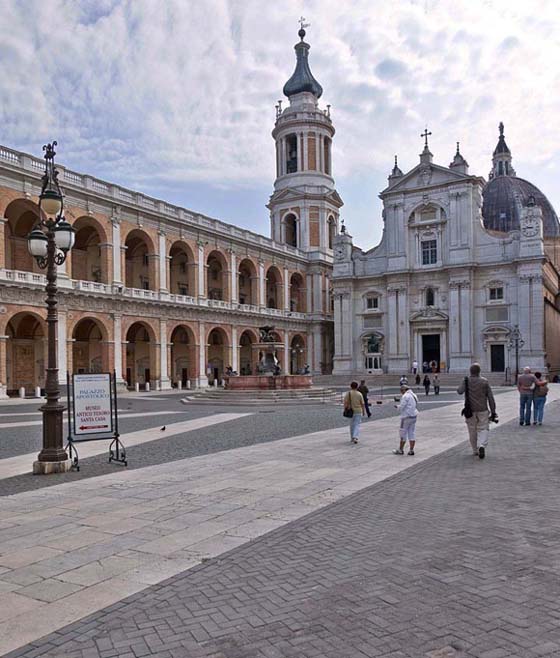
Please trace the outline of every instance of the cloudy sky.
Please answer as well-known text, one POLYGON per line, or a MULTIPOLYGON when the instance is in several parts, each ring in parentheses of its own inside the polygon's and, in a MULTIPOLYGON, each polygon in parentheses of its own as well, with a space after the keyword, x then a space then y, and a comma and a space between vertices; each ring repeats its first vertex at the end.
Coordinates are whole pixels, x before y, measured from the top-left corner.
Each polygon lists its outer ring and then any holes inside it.
POLYGON ((344 200, 343 215, 358 245, 371 248, 382 233, 379 192, 384 187, 396 153, 403 171, 415 167, 423 143, 419 136, 426 123, 433 134, 430 143, 435 162, 448 166, 458 142, 474 173, 487 177, 500 119, 504 122, 517 174, 537 184, 560 211, 560 135, 558 131, 560 74, 560 15, 554 0, 287 0, 278 3, 247 0, 0 0, 3 30, 0 45, 0 144, 40 155, 43 142, 57 138, 60 161, 68 166, 268 235, 269 223, 265 204, 271 192, 274 173, 274 148, 270 133, 282 87, 293 71, 299 15, 307 17, 311 69, 325 90, 321 103, 330 103, 336 130, 333 167, 338 189, 344 200))

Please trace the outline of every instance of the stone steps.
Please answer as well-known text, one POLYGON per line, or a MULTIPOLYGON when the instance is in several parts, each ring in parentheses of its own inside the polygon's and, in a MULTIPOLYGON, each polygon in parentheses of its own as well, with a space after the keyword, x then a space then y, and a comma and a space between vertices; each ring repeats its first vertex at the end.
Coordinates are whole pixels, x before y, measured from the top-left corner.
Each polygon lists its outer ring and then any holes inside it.
MULTIPOLYGON (((365 378, 366 383, 369 388, 384 387, 398 387, 401 375, 394 374, 365 375, 362 373, 356 373, 349 375, 326 375, 314 376, 314 383, 320 386, 333 387, 348 386, 351 381, 360 381, 365 378)), ((441 387, 457 387, 463 379, 465 375, 460 373, 438 373, 441 387)), ((504 373, 483 373, 483 376, 487 378, 492 386, 501 386, 508 385, 505 381, 505 377, 504 373)), ((415 376, 410 373, 405 373, 408 379, 409 385, 414 385, 415 380, 415 376)), ((431 380, 433 379, 433 373, 428 373, 431 380)), ((422 380, 425 374, 420 374, 422 380)))
POLYGON ((340 392, 332 388, 320 387, 315 387, 310 389, 302 390, 230 390, 219 388, 211 388, 195 391, 187 395, 180 401, 184 404, 201 404, 231 406, 251 406, 255 405, 280 404, 293 405, 294 403, 301 404, 324 404, 340 402, 340 392))

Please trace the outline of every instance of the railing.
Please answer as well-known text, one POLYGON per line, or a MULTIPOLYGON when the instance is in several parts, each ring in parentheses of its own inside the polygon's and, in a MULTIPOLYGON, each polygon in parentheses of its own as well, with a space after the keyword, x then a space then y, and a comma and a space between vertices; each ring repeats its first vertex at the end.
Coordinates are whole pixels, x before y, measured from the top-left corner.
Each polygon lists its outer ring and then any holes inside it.
MULTIPOLYGON (((86 293, 117 297, 122 296, 127 298, 140 299, 157 302, 212 308, 226 310, 236 310, 247 313, 300 320, 305 320, 308 316, 303 313, 221 300, 195 297, 158 291, 119 286, 84 280, 74 280, 62 275, 58 277, 58 286, 62 289, 71 289, 86 293)), ((5 269, 0 269, 0 282, 44 287, 46 283, 46 277, 42 274, 24 271, 5 269)))

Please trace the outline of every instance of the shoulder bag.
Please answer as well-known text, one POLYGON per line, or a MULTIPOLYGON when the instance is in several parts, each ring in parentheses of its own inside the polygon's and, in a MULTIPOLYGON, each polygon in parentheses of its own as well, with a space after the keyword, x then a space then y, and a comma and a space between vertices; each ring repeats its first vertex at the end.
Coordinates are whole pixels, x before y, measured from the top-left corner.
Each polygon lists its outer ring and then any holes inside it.
POLYGON ((346 418, 352 418, 354 414, 351 404, 351 397, 349 393, 345 396, 344 405, 343 416, 346 418))
POLYGON ((461 415, 467 419, 472 417, 473 413, 470 402, 469 398, 468 389, 468 377, 465 377, 465 403, 464 407, 461 412, 461 415))

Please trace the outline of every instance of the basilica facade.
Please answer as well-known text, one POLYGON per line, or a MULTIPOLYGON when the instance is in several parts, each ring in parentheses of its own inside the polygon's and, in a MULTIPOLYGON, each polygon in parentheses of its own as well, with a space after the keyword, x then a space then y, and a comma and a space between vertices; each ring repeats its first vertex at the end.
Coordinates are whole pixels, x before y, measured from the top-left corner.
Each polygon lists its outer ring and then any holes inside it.
MULTIPOLYGON (((322 89, 310 73, 308 61, 309 46, 300 30, 294 73, 283 88, 289 105, 277 107, 273 136, 276 148, 276 178, 269 204, 272 234, 269 238, 57 164, 64 195, 65 218, 76 230, 75 246, 58 272, 59 299, 58 348, 59 380, 64 385, 67 373, 115 371, 119 384, 131 387, 166 389, 171 387, 202 386, 220 382, 227 366, 242 374, 255 373, 258 357, 259 326, 274 325, 274 339, 284 345, 277 355, 283 372, 296 373, 308 366, 315 374, 331 372, 334 347, 330 285, 333 241, 337 234, 341 201, 333 186, 331 152, 334 130, 329 110, 318 107, 322 89)), ((40 158, 0 146, 0 318, 0 394, 33 393, 44 386, 46 355, 45 276, 27 250, 27 236, 38 220, 38 200, 45 163, 40 158)))
POLYGON ((419 164, 404 174, 396 163, 380 196, 383 203, 383 232, 380 244, 367 252, 354 245, 350 233, 343 229, 334 241, 333 287, 335 322, 335 346, 334 373, 407 373, 414 361, 441 372, 464 373, 473 361, 480 362, 485 372, 511 374, 524 365, 550 373, 560 372, 560 226, 555 211, 542 192, 531 183, 516 176, 502 123, 488 181, 471 173, 458 145, 450 166, 437 165, 429 148, 427 130, 419 164))

